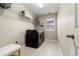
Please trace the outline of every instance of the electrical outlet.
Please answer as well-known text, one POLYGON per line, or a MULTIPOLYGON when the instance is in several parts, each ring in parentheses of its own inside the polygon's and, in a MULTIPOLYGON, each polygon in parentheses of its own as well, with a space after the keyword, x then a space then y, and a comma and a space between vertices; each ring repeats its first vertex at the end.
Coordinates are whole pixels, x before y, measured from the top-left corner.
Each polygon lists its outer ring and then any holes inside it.
POLYGON ((16 41, 16 45, 18 42, 19 41, 16 41))

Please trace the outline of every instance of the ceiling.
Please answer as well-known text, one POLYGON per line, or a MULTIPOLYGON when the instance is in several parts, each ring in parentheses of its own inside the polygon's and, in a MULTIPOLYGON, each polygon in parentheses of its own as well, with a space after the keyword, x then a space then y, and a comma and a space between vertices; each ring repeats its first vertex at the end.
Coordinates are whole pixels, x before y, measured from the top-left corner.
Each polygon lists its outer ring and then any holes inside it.
POLYGON ((44 7, 43 8, 39 8, 41 7, 36 3, 23 3, 23 5, 27 7, 29 9, 30 9, 31 12, 36 15, 42 15, 50 13, 56 13, 58 10, 59 4, 57 3, 43 3, 44 7))

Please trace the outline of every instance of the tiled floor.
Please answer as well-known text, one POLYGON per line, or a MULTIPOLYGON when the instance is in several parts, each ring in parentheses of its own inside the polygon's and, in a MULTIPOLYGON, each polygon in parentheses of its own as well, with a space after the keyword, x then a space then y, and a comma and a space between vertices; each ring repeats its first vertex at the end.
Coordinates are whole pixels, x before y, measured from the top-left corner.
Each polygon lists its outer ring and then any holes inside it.
POLYGON ((37 49, 32 48, 28 47, 23 47, 21 51, 21 55, 24 56, 61 56, 62 55, 57 44, 57 41, 44 41, 44 43, 37 49))

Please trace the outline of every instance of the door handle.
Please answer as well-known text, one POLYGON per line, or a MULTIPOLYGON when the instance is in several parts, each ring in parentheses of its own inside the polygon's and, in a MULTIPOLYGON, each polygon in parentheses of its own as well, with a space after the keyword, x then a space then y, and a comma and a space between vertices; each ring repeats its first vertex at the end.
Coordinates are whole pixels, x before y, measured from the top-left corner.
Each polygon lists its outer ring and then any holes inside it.
POLYGON ((66 35, 67 39, 68 38, 74 39, 75 38, 73 34, 71 35, 66 35))

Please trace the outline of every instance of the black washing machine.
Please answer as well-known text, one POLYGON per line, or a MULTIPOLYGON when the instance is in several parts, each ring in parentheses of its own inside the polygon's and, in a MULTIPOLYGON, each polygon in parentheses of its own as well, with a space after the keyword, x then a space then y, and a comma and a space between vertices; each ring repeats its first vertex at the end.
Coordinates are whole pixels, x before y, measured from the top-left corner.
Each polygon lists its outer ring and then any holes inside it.
POLYGON ((45 37, 44 32, 39 33, 37 30, 28 30, 26 31, 25 40, 25 45, 29 47, 37 48, 41 46, 40 45, 43 43, 44 39, 44 35, 45 37))

